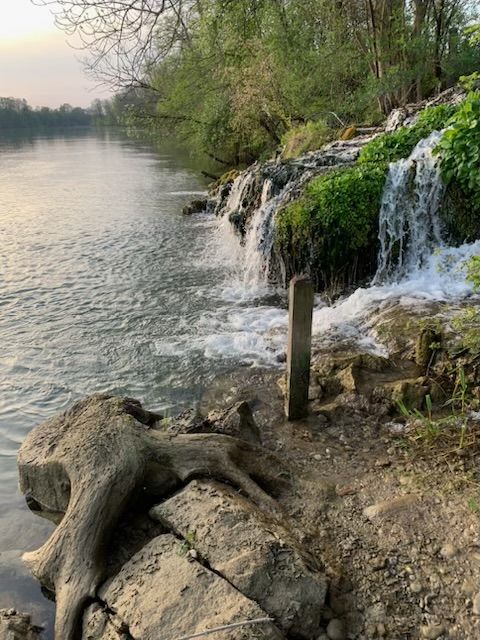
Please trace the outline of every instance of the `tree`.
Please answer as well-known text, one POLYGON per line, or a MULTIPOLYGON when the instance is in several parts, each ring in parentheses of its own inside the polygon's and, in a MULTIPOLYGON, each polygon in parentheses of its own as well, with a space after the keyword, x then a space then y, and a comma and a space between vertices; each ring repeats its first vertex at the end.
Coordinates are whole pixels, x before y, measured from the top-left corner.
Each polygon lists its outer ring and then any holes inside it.
POLYGON ((81 46, 89 50, 88 72, 117 89, 122 99, 112 101, 111 112, 140 113, 136 121, 172 131, 191 142, 191 146, 232 165, 249 162, 277 147, 286 132, 295 124, 329 119, 333 111, 342 122, 377 121, 395 107, 426 97, 454 82, 459 75, 471 73, 480 63, 480 52, 463 32, 475 13, 473 0, 33 0, 54 9, 58 26, 80 39, 81 46))
POLYGON ((95 78, 107 83, 117 90, 133 87, 145 87, 152 88, 148 81, 149 72, 161 61, 184 42, 188 41, 188 26, 197 6, 196 0, 31 0, 35 4, 51 7, 57 26, 75 39, 80 44, 75 45, 89 52, 89 56, 85 61, 87 71, 95 78))

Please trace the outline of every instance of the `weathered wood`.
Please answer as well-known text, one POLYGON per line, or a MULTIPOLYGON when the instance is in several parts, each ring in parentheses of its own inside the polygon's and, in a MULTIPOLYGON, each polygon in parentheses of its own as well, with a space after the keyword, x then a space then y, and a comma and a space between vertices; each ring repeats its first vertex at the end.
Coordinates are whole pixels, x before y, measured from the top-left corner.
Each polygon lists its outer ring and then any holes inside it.
POLYGON ((297 420, 306 417, 308 413, 308 399, 310 375, 312 321, 313 305, 313 287, 309 278, 304 276, 296 276, 290 281, 289 294, 289 323, 287 357, 287 370, 285 408, 286 417, 290 420, 297 420))
POLYGON ((278 484, 279 463, 276 458, 261 448, 229 436, 214 434, 173 435, 154 429, 156 416, 144 410, 136 400, 102 395, 96 395, 76 403, 70 410, 43 423, 29 434, 19 450, 18 461, 21 490, 29 497, 31 505, 42 511, 65 514, 49 540, 39 549, 24 555, 25 562, 41 583, 56 594, 55 640, 74 640, 81 614, 88 600, 95 597, 97 588, 104 576, 105 549, 118 519, 139 490, 158 496, 164 495, 194 477, 215 477, 232 483, 262 507, 271 511, 277 510, 277 503, 256 482, 257 478, 264 486, 272 487, 278 484))

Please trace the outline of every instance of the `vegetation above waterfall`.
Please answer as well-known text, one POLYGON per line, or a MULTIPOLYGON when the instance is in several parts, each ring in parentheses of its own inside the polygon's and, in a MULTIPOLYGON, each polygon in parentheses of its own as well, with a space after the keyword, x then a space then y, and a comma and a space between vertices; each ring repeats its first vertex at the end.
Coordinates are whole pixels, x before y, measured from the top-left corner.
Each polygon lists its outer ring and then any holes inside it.
POLYGON ((278 259, 283 263, 287 278, 294 273, 305 270, 312 274, 319 289, 337 289, 374 274, 377 267, 376 258, 378 247, 378 217, 388 164, 408 157, 419 142, 435 131, 446 129, 434 152, 438 153, 441 172, 446 189, 440 215, 450 236, 459 242, 480 238, 480 93, 473 91, 460 105, 445 104, 425 109, 419 113, 413 124, 378 136, 364 146, 359 155, 357 166, 350 169, 338 169, 310 181, 304 188, 302 195, 279 212, 276 219, 275 250, 278 259))
POLYGON ((244 164, 270 154, 282 144, 291 145, 292 138, 300 138, 299 151, 312 149, 344 127, 356 123, 378 123, 395 107, 418 102, 454 84, 460 75, 474 72, 480 67, 480 49, 472 31, 472 22, 478 19, 478 6, 470 0, 377 0, 373 3, 354 0, 210 0, 116 3, 112 0, 102 0, 103 13, 96 16, 88 0, 37 0, 41 3, 59 5, 57 22, 69 33, 76 32, 91 53, 89 71, 115 87, 119 94, 101 108, 110 121, 122 121, 166 134, 174 133, 188 141, 192 149, 231 165, 244 164))
POLYGON ((360 151, 358 163, 372 162, 393 162, 408 157, 418 143, 434 131, 443 129, 457 110, 457 106, 449 104, 444 104, 428 108, 420 112, 414 124, 408 127, 401 127, 395 131, 383 134, 375 138, 360 151))

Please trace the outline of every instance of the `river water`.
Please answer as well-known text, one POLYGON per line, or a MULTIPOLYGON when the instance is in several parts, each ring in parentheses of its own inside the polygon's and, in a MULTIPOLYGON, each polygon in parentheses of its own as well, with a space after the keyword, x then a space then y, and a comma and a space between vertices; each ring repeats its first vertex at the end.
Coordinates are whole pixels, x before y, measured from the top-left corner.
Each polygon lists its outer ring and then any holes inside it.
POLYGON ((16 452, 25 435, 39 422, 62 410, 78 398, 94 392, 110 392, 138 397, 149 409, 170 412, 196 404, 213 378, 242 366, 272 364, 283 347, 286 316, 274 291, 235 286, 236 277, 216 222, 208 216, 183 217, 182 206, 205 189, 205 183, 189 158, 179 151, 127 140, 115 134, 88 131, 64 135, 0 139, 0 607, 12 607, 33 612, 35 622, 51 625, 52 609, 21 565, 21 552, 40 546, 53 526, 29 513, 17 488, 16 452))

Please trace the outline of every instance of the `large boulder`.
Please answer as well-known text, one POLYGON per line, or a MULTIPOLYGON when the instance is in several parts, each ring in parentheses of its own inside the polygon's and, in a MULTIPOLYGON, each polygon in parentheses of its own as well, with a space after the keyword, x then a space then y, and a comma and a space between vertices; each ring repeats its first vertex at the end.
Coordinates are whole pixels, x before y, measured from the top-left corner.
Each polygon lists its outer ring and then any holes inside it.
MULTIPOLYGON (((185 546, 170 533, 155 538, 125 564, 119 573, 99 590, 99 598, 103 605, 89 608, 84 617, 82 640, 119 640, 124 637, 140 640, 173 640, 230 624, 268 618, 265 612, 254 602, 243 595, 225 580, 201 564, 186 552, 185 546)), ((245 625, 223 631, 220 637, 225 640, 281 640, 285 637, 271 621, 245 625)))
POLYGON ((282 630, 291 636, 312 639, 318 637, 321 615, 326 593, 326 579, 322 572, 292 535, 274 519, 266 515, 253 504, 222 484, 205 481, 193 481, 185 489, 150 511, 150 515, 191 545, 195 551, 209 566, 243 594, 255 601, 274 618, 282 630))

